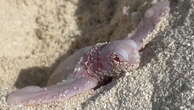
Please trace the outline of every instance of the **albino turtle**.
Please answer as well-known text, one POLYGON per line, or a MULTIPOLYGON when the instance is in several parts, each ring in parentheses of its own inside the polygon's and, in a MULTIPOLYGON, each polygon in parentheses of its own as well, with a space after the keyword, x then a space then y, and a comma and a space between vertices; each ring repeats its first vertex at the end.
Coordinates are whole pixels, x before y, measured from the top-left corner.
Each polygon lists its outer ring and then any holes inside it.
POLYGON ((65 60, 61 62, 61 63, 51 76, 48 82, 48 86, 43 88, 36 86, 31 86, 20 89, 15 91, 8 95, 7 100, 8 104, 37 104, 46 103, 60 99, 66 99, 70 97, 101 85, 104 82, 111 78, 118 78, 124 75, 125 72, 129 70, 134 69, 138 67, 140 62, 140 57, 139 52, 153 37, 157 29, 161 28, 161 22, 166 20, 165 19, 169 13, 170 8, 169 7, 169 2, 166 0, 162 2, 159 2, 155 4, 145 12, 144 16, 138 26, 136 30, 132 35, 128 36, 124 39, 106 43, 100 43, 93 46, 83 48, 77 51, 72 55, 65 60))

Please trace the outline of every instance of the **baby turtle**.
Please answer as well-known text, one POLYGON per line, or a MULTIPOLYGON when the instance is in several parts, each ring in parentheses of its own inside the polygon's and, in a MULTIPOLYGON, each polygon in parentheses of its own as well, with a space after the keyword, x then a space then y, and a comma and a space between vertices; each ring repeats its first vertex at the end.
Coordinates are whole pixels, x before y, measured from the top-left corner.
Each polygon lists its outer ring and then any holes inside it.
POLYGON ((134 33, 128 36, 124 39, 106 43, 99 43, 93 46, 86 47, 79 50, 62 62, 50 77, 48 81, 48 86, 43 88, 36 86, 29 86, 15 91, 8 95, 7 100, 7 104, 25 104, 23 105, 36 104, 47 103, 61 99, 66 99, 77 94, 83 93, 85 91, 98 87, 111 78, 118 78, 124 75, 128 71, 132 69, 136 69, 139 65, 140 59, 139 51, 144 48, 145 45, 150 42, 153 38, 158 29, 161 29, 163 23, 166 19, 169 13, 170 8, 169 7, 169 2, 166 0, 165 1, 159 2, 153 5, 152 7, 145 11, 145 13, 136 30, 134 33))

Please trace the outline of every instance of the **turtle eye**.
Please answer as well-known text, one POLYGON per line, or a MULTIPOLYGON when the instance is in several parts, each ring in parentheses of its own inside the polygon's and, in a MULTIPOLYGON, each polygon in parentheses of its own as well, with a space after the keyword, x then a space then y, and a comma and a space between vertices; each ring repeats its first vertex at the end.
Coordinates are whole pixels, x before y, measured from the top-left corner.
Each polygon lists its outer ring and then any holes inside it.
POLYGON ((112 57, 114 61, 119 62, 128 61, 128 53, 122 49, 120 49, 120 50, 114 53, 113 53, 112 57))
POLYGON ((114 54, 113 59, 114 61, 119 62, 120 62, 120 60, 119 56, 115 55, 114 54))
POLYGON ((124 61, 123 57, 118 54, 114 54, 112 56, 112 60, 115 62, 121 63, 120 62, 124 61))

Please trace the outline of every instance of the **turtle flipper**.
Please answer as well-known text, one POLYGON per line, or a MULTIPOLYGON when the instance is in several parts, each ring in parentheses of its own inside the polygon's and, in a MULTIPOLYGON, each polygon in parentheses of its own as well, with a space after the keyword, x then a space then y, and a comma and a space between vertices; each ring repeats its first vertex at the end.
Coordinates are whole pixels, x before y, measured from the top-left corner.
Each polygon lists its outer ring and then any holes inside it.
POLYGON ((79 94, 83 92, 96 87, 97 85, 97 80, 93 79, 83 78, 79 78, 81 79, 76 79, 67 83, 61 83, 56 85, 50 86, 43 88, 41 88, 37 86, 31 86, 23 88, 24 89, 17 90, 10 94, 7 98, 8 105, 9 104, 18 104, 27 105, 36 104, 47 103, 61 99, 66 99, 77 94, 79 94))
POLYGON ((139 46, 139 50, 141 49, 154 38, 159 31, 159 30, 163 30, 165 26, 164 24, 166 24, 170 9, 169 2, 168 0, 164 0, 166 1, 162 1, 155 4, 147 10, 145 12, 144 16, 139 24, 136 29, 135 33, 127 37, 126 39, 130 39, 135 41, 138 45, 139 46))

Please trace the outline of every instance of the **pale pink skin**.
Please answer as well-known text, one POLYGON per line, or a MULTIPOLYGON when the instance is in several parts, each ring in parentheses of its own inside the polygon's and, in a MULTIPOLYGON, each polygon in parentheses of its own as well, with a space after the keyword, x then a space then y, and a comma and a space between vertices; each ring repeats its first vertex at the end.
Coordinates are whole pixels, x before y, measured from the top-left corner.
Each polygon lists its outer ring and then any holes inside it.
POLYGON ((77 51, 60 64, 59 66, 51 76, 48 82, 48 86, 43 88, 36 86, 32 86, 26 87, 22 89, 17 90, 8 95, 7 100, 7 104, 21 104, 28 105, 35 104, 48 103, 53 101, 57 101, 59 99, 66 99, 70 97, 96 87, 100 85, 105 81, 107 77, 112 78, 117 78, 123 75, 124 72, 138 67, 140 61, 139 50, 143 48, 146 44, 143 39, 147 38, 149 33, 151 33, 154 29, 156 25, 160 22, 162 16, 169 13, 169 3, 167 0, 163 2, 159 2, 154 5, 146 11, 144 16, 137 28, 134 34, 130 37, 126 37, 125 39, 102 44, 98 44, 94 46, 84 48, 77 51))

